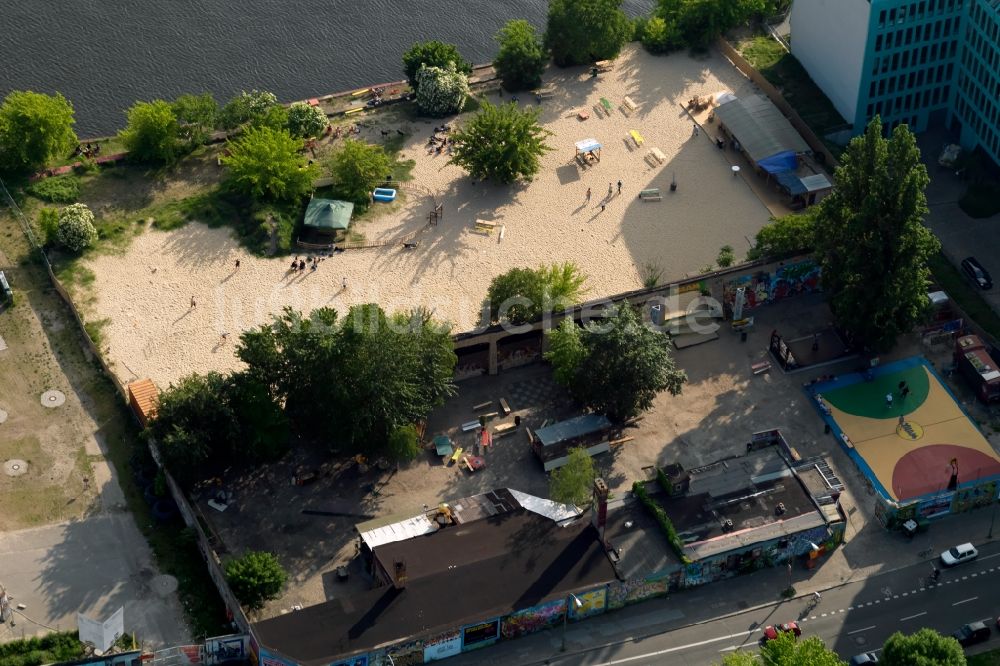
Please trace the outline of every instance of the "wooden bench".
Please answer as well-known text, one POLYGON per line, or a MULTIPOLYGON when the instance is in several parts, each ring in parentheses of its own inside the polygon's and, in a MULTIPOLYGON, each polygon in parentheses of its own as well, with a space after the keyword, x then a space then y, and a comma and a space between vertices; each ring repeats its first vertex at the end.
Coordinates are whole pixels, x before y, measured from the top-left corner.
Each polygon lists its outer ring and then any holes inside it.
POLYGON ((489 407, 492 405, 492 399, 478 404, 473 406, 472 410, 477 412, 489 407))
POLYGON ((505 416, 510 415, 511 409, 505 398, 500 398, 500 410, 504 417, 505 416))
POLYGON ((759 362, 751 364, 752 375, 758 375, 767 372, 771 369, 771 363, 767 360, 759 362))
POLYGON ((649 155, 659 163, 662 164, 667 160, 663 152, 658 148, 653 147, 649 152, 649 155))
POLYGON ((476 219, 474 230, 479 233, 483 233, 487 235, 491 235, 496 226, 496 223, 491 221, 486 220, 476 219))
POLYGON ((630 97, 626 96, 623 99, 623 105, 630 111, 634 112, 637 108, 637 106, 633 100, 630 97))
POLYGON ((600 98, 600 103, 606 113, 610 115, 613 108, 611 102, 604 97, 600 98))
POLYGON ((647 200, 658 201, 662 199, 662 196, 659 188, 651 188, 640 191, 638 198, 642 200, 647 200))
POLYGON ((495 427, 493 431, 494 438, 500 438, 512 434, 516 430, 517 426, 511 422, 507 424, 502 424, 495 427))
POLYGON ((644 139, 638 131, 633 129, 628 132, 635 143, 635 145, 638 147, 642 146, 644 142, 644 139))
POLYGON ((602 60, 596 62, 593 66, 600 72, 607 72, 612 71, 613 67, 613 60, 602 60))

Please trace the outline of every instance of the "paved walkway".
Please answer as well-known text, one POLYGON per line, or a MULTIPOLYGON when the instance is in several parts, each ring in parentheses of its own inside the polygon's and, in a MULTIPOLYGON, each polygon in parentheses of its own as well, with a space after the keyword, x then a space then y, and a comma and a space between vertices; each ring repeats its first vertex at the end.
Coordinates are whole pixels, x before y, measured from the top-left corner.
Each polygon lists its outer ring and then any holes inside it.
MULTIPOLYGON (((780 591, 788 586, 789 576, 784 568, 778 567, 681 592, 605 614, 570 626, 567 635, 567 654, 586 652, 607 644, 630 642, 638 638, 708 621, 718 617, 772 604, 780 600, 780 591)), ((930 561, 940 551, 952 545, 967 541, 979 544, 986 543, 992 516, 989 509, 981 509, 970 513, 934 522, 928 531, 909 541, 897 533, 880 530, 875 534, 853 533, 849 524, 846 544, 832 554, 813 572, 800 568, 793 570, 791 577, 798 595, 802 596, 891 572, 923 560, 930 561), (853 553, 858 547, 876 550, 883 564, 856 569, 849 564, 853 553), (932 547, 932 555, 920 558, 919 551, 932 547)), ((527 666, 544 663, 560 654, 561 630, 557 628, 449 659, 449 666, 519 664, 527 666)), ((1000 518, 992 531, 996 540, 1000 540, 1000 518)))

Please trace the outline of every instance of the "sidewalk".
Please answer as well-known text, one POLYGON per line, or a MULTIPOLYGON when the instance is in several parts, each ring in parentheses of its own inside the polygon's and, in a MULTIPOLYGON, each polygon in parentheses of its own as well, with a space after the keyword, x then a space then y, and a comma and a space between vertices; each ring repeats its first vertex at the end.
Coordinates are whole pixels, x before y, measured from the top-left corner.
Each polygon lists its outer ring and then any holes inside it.
MULTIPOLYGON (((560 652, 562 634, 560 627, 448 659, 449 666, 479 665, 546 664, 548 659, 586 652, 605 645, 627 642, 781 601, 780 592, 789 585, 789 577, 785 567, 776 567, 637 604, 571 625, 567 633, 567 651, 560 652)), ((949 546, 968 541, 978 545, 986 543, 992 515, 990 509, 980 509, 932 523, 929 531, 909 541, 898 533, 882 530, 875 522, 861 533, 855 533, 848 525, 847 542, 824 560, 813 573, 797 566, 790 577, 799 597, 883 574, 923 561, 928 561, 949 546), (854 569, 849 563, 858 547, 884 564, 854 569), (918 551, 931 547, 935 550, 928 558, 918 557, 918 551)), ((1000 517, 993 529, 994 541, 1000 541, 1000 517)))

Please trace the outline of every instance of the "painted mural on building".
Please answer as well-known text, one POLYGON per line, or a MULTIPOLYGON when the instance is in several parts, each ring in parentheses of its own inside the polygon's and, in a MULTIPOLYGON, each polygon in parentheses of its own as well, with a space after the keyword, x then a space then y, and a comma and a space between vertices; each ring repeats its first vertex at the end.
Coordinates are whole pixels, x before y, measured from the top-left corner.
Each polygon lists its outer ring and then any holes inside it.
POLYGON ((665 595, 669 590, 671 574, 660 573, 650 577, 633 579, 609 586, 607 603, 609 609, 618 609, 628 604, 655 597, 665 595))
POLYGON ((607 586, 602 586, 601 588, 584 593, 575 595, 583 605, 578 607, 575 603, 570 605, 570 619, 575 620, 602 613, 607 609, 607 586))
POLYGON ((745 310, 776 302, 791 296, 819 291, 820 285, 820 268, 814 262, 808 260, 777 267, 772 273, 761 272, 740 276, 723 283, 723 302, 731 310, 733 306, 737 289, 741 287, 745 288, 745 310))
POLYGON ((424 641, 424 663, 428 663, 432 661, 454 656, 460 653, 462 647, 461 632, 456 629, 434 637, 424 641))
POLYGON ((509 639, 532 633, 555 625, 562 621, 566 606, 566 600, 557 600, 514 613, 504 618, 501 627, 501 635, 503 639, 509 639))
POLYGON ((499 639, 499 635, 500 617, 492 620, 463 627, 462 632, 462 638, 463 650, 467 651, 491 645, 499 639))

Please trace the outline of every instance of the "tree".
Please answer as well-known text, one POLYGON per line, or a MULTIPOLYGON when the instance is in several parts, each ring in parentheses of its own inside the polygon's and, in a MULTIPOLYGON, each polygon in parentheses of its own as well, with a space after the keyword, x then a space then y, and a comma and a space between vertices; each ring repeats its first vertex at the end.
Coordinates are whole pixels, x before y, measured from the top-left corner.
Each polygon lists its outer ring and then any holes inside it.
POLYGON ((583 286, 586 278, 572 261, 536 269, 514 268, 494 278, 488 290, 487 298, 492 322, 505 321, 517 325, 537 320, 545 313, 568 308, 578 303, 585 290, 583 286))
POLYGON ((843 660, 817 637, 811 637, 799 640, 791 633, 783 633, 763 646, 759 655, 740 651, 731 653, 722 659, 719 666, 847 666, 843 660))
POLYGON ((572 318, 567 317, 562 320, 554 333, 549 336, 548 348, 543 355, 545 360, 552 364, 556 382, 564 386, 571 386, 577 375, 577 371, 586 356, 586 351, 581 340, 580 329, 572 318))
POLYGON ((578 337, 583 354, 545 355, 548 361, 561 364, 555 367, 555 376, 582 403, 616 421, 625 421, 650 408, 657 393, 666 390, 672 395, 678 395, 687 379, 685 372, 676 368, 668 349, 669 337, 645 326, 635 308, 627 304, 613 308, 601 323, 591 323, 582 329, 563 326, 549 332, 550 348, 572 348, 576 344, 571 337, 578 337))
POLYGON ((680 47, 682 43, 682 39, 675 21, 669 23, 661 16, 656 15, 639 22, 636 29, 638 39, 646 50, 653 54, 660 54, 667 53, 680 47))
POLYGON ((127 112, 127 127, 118 134, 129 153, 130 158, 140 161, 156 162, 169 164, 175 161, 181 150, 180 133, 180 126, 171 105, 162 99, 151 102, 136 102, 127 112))
POLYGON ((67 156, 77 144, 78 140, 73 128, 75 122, 73 106, 60 94, 48 95, 26 91, 12 91, 5 98, 0 108, 0 168, 14 172, 32 171, 43 167, 51 161, 67 156))
POLYGON ((60 211, 57 224, 55 237, 56 242, 72 252, 80 252, 94 244, 99 237, 94 224, 95 218, 93 212, 84 204, 78 203, 67 206, 60 211))
POLYGON ((395 428, 390 434, 387 441, 386 455, 392 460, 399 462, 409 461, 416 457, 420 451, 420 445, 416 427, 412 425, 395 428))
POLYGON ((278 105, 277 98, 272 92, 253 90, 248 92, 244 90, 227 103, 220 112, 219 121, 222 127, 226 129, 234 129, 244 124, 258 121, 266 115, 269 109, 278 105))
POLYGON ((287 579, 287 574, 274 554, 260 551, 247 551, 242 557, 230 560, 225 564, 225 571, 228 584, 241 604, 252 610, 260 610, 267 601, 279 597, 287 579))
POLYGON ((795 254, 812 253, 816 246, 816 218, 819 208, 814 206, 800 213, 793 213, 777 218, 773 218, 756 233, 754 246, 747 252, 747 259, 752 261, 767 258, 776 259, 795 254))
POLYGON ((471 65, 462 58, 456 46, 435 40, 415 43, 403 56, 403 63, 405 75, 409 81, 411 88, 417 89, 417 74, 422 66, 445 68, 449 63, 453 63, 458 71, 467 75, 471 74, 471 65))
POLYGON ((928 210, 924 191, 929 180, 913 135, 906 126, 897 126, 889 139, 883 138, 881 120, 877 115, 869 124, 864 135, 851 140, 835 173, 835 189, 820 205, 816 238, 822 273, 822 285, 829 298, 831 309, 841 325, 872 350, 885 351, 891 348, 900 334, 907 332, 922 318, 928 306, 927 291, 930 273, 926 261, 940 249, 940 243, 923 224, 923 217, 928 210))
POLYGON ((506 23, 496 36, 499 47, 499 52, 493 63, 494 68, 500 78, 505 89, 513 91, 535 88, 540 85, 549 56, 536 34, 535 28, 526 20, 511 20, 506 23))
POLYGON ((329 124, 325 112, 319 108, 303 103, 294 103, 287 110, 287 124, 289 132, 294 136, 302 138, 316 137, 323 133, 329 124))
POLYGON ((371 203, 371 193, 374 186, 386 180, 394 165, 394 161, 385 151, 382 146, 370 144, 362 141, 348 139, 332 155, 329 161, 329 169, 334 182, 334 192, 340 198, 352 202, 359 206, 366 207, 371 203))
POLYGON ((588 504, 592 494, 592 489, 596 474, 592 457, 587 452, 585 448, 573 448, 569 450, 567 464, 551 472, 549 481, 550 497, 553 501, 581 506, 588 504))
POLYGON ((752 16, 766 13, 773 10, 774 0, 660 0, 653 18, 663 22, 662 33, 660 24, 643 26, 648 30, 641 37, 644 46, 653 53, 669 51, 684 46, 699 48, 707 47, 716 37, 745 22, 752 16))
POLYGON ((720 248, 716 261, 719 268, 727 268, 731 266, 735 263, 735 255, 732 246, 728 245, 725 245, 720 248))
POLYGON ((909 636, 896 631, 884 644, 880 662, 888 666, 965 666, 966 660, 962 647, 954 638, 942 635, 930 628, 923 628, 909 636))
POLYGON ((201 95, 184 94, 178 97, 171 105, 173 113, 180 127, 179 135, 191 148, 206 143, 210 133, 214 128, 219 115, 218 105, 211 93, 205 93, 201 95))
POLYGON ((600 60, 615 58, 632 35, 631 22, 621 10, 621 0, 550 0, 545 43, 552 53, 555 63, 561 67, 591 63, 600 60))
POLYGON ((284 130, 275 130, 268 127, 249 127, 237 138, 229 142, 228 156, 222 156, 222 163, 230 169, 229 179, 233 186, 254 198, 272 200, 295 200, 307 194, 312 188, 314 170, 301 152, 303 142, 291 136, 284 130))
POLYGON ((540 157, 553 149, 544 142, 552 133, 538 125, 540 109, 528 107, 522 110, 513 102, 498 107, 484 100, 481 110, 459 130, 453 133, 453 155, 450 162, 465 168, 474 179, 493 179, 501 183, 511 183, 522 178, 530 180, 540 169, 540 157))
POLYGON ((416 103, 421 112, 426 115, 434 117, 440 117, 460 112, 464 106, 469 93, 468 76, 457 69, 453 63, 449 63, 443 67, 439 67, 423 65, 417 73, 416 103))

